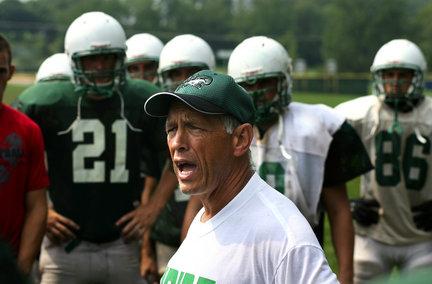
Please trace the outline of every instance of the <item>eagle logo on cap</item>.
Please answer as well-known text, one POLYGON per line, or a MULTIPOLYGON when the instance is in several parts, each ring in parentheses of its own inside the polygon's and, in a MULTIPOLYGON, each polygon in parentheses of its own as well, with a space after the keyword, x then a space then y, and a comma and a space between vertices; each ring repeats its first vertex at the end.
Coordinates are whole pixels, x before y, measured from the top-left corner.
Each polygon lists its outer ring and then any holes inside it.
POLYGON ((185 86, 189 85, 196 88, 200 89, 205 85, 210 85, 213 80, 211 77, 205 76, 198 76, 196 77, 192 77, 186 80, 182 85, 185 86))

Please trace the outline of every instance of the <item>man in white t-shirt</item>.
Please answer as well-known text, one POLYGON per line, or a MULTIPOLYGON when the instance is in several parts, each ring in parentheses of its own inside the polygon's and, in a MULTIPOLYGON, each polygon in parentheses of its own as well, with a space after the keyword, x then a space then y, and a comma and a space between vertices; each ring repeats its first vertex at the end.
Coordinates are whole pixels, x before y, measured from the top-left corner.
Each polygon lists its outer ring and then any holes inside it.
POLYGON ((177 252, 169 262, 161 283, 338 283, 335 274, 331 271, 323 252, 309 224, 290 200, 269 186, 253 171, 250 160, 250 146, 254 135, 252 123, 255 111, 251 97, 229 76, 206 70, 194 74, 185 81, 173 92, 162 92, 154 95, 145 103, 145 110, 150 116, 167 116, 166 129, 168 146, 181 191, 186 194, 199 196, 203 206, 193 221, 186 237, 177 252))

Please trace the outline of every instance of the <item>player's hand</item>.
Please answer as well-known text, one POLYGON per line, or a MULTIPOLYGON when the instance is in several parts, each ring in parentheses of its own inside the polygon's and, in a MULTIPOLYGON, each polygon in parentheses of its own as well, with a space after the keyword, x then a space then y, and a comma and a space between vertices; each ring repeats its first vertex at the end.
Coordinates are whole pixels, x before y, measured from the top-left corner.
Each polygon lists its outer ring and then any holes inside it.
POLYGON ((378 211, 380 207, 380 205, 376 200, 372 199, 368 200, 364 199, 354 199, 350 200, 350 204, 352 215, 354 220, 362 226, 368 227, 374 224, 377 224, 379 219, 379 215, 378 211))
POLYGON ((144 205, 140 204, 137 208, 121 217, 116 223, 118 227, 122 228, 122 237, 127 241, 131 241, 136 239, 140 239, 146 231, 150 229, 154 222, 154 219, 152 222, 150 219, 152 215, 152 207, 148 204, 144 205))
POLYGON ((424 231, 432 231, 432 200, 431 200, 418 205, 411 208, 413 215, 413 220, 417 228, 424 231))
POLYGON ((141 277, 147 280, 147 283, 151 284, 155 283, 159 283, 159 279, 158 268, 154 250, 154 247, 150 238, 150 231, 146 231, 143 236, 141 241, 140 262, 140 273, 141 277))
POLYGON ((159 277, 157 263, 154 257, 147 255, 143 255, 142 253, 141 257, 140 266, 140 274, 142 278, 146 279, 149 284, 159 283, 159 277))
POLYGON ((52 209, 48 210, 47 226, 47 230, 46 234, 49 239, 53 242, 58 243, 62 243, 76 238, 75 232, 79 230, 79 226, 74 222, 70 219, 66 218, 67 217, 61 215, 52 209))

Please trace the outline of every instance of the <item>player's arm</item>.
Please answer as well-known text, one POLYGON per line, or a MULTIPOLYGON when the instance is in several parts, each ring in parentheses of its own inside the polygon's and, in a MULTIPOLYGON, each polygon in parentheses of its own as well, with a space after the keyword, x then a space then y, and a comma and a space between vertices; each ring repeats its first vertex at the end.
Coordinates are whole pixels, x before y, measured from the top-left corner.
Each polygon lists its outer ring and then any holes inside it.
POLYGON ((121 217, 116 223, 116 226, 123 227, 122 232, 123 237, 126 239, 141 237, 144 232, 150 229, 174 192, 177 187, 177 179, 171 167, 168 162, 162 173, 161 178, 155 190, 150 199, 146 204, 142 204, 137 208, 121 217))
POLYGON ((330 220, 332 240, 335 249, 340 271, 339 276, 340 283, 351 283, 353 275, 353 262, 354 232, 349 202, 346 190, 346 182, 369 171, 373 168, 365 147, 354 128, 346 121, 345 121, 333 135, 333 139, 330 145, 325 164, 325 171, 322 195, 322 199, 330 220))
POLYGON ((333 246, 334 246, 337 258, 339 270, 338 279, 342 284, 348 283, 352 283, 353 279, 353 260, 354 238, 354 232, 348 198, 347 196, 345 183, 340 185, 331 186, 323 188, 322 199, 329 218, 333 246))
POLYGON ((26 212, 24 224, 21 236, 19 253, 18 254, 18 264, 22 272, 26 274, 30 273, 32 265, 39 251, 42 240, 44 234, 47 215, 47 209, 46 192, 45 188, 40 190, 34 190, 26 193, 25 202, 26 212))
POLYGON ((148 230, 143 234, 141 245, 141 249, 140 254, 141 255, 140 262, 140 273, 141 277, 145 278, 150 284, 159 283, 159 277, 157 263, 153 244, 150 237, 152 231, 148 230))

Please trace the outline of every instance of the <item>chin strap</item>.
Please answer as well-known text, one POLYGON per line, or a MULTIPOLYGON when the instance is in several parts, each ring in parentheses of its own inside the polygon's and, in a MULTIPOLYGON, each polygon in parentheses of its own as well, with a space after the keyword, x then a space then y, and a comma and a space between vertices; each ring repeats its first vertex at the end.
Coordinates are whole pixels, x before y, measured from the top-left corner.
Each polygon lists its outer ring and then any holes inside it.
POLYGON ((142 132, 142 130, 133 126, 126 117, 124 113, 124 101, 122 91, 121 93, 120 88, 117 87, 119 85, 116 85, 116 92, 118 93, 120 99, 121 107, 120 112, 120 116, 124 121, 125 119, 126 123, 131 131, 138 132, 142 132))
POLYGON ((394 109, 394 117, 392 125, 387 129, 387 132, 391 134, 391 133, 396 132, 397 134, 401 134, 403 131, 403 129, 398 119, 398 113, 399 99, 395 99, 394 109))
MULTIPOLYGON (((370 130, 365 139, 365 140, 369 140, 373 138, 378 128, 379 123, 380 119, 380 115, 383 104, 383 99, 379 96, 378 99, 379 103, 375 106, 370 107, 367 112, 365 117, 368 118, 367 122, 371 122, 372 124, 371 130, 370 130)), ((370 123, 366 124, 369 125, 369 124, 370 123)))
POLYGON ((61 131, 57 132, 57 135, 63 135, 68 133, 73 130, 72 129, 76 127, 76 126, 79 122, 81 119, 81 110, 82 96, 83 95, 79 96, 77 104, 77 114, 75 119, 74 120, 66 130, 61 131))
MULTIPOLYGON (((115 91, 118 95, 120 100, 120 116, 126 123, 129 129, 134 132, 142 132, 142 130, 133 126, 126 117, 124 113, 124 102, 123 95, 119 88, 118 87, 116 84, 115 91)), ((77 105, 77 114, 75 119, 74 120, 66 130, 61 131, 57 132, 57 135, 64 135, 68 133, 77 126, 81 119, 81 115, 82 101, 83 95, 82 95, 78 98, 77 105)))
MULTIPOLYGON (((398 102, 395 103, 394 113, 394 117, 392 125, 386 130, 390 133, 391 133, 395 132, 399 134, 403 133, 403 128, 400 123, 398 118, 398 114, 397 107, 398 102)), ((378 116, 376 120, 372 118, 373 124, 373 126, 371 130, 366 139, 367 140, 372 138, 376 132, 380 118, 380 112, 382 108, 384 101, 382 98, 379 98, 380 103, 378 104, 376 112, 378 116)), ((423 144, 427 143, 427 142, 426 138, 422 136, 418 127, 419 126, 415 126, 414 129, 414 134, 415 134, 418 141, 423 144)), ((413 104, 412 109, 413 115, 414 117, 414 121, 418 121, 418 112, 417 108, 413 104)), ((366 117, 372 116, 374 108, 370 108, 366 117)))
POLYGON ((285 147, 283 143, 284 125, 283 115, 280 112, 278 115, 278 144, 282 154, 285 159, 290 160, 292 159, 292 157, 288 152, 285 147))

